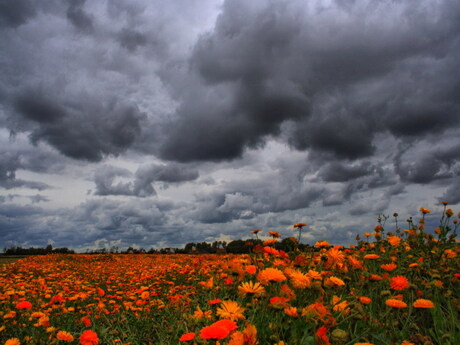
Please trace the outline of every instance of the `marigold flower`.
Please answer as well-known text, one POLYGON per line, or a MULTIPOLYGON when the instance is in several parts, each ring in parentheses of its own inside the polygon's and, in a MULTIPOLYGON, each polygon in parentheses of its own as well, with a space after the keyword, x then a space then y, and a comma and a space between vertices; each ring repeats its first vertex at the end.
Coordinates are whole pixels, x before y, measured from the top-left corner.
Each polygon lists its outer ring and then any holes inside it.
POLYGON ((264 246, 267 246, 275 244, 278 241, 275 239, 268 239, 270 240, 265 240, 263 243, 264 246))
POLYGON ((450 218, 451 217, 452 217, 454 213, 452 209, 451 210, 450 208, 445 211, 446 216, 450 218))
POLYGON ((404 302, 400 300, 396 299, 387 299, 385 303, 388 306, 394 308, 406 308, 407 306, 408 305, 404 302))
POLYGON ((227 345, 244 345, 245 343, 244 339, 244 335, 242 332, 238 331, 237 331, 232 334, 230 339, 227 345))
POLYGON ((255 274, 257 270, 257 267, 254 265, 250 265, 246 266, 246 272, 249 274, 255 274))
POLYGON ((262 229, 257 229, 255 230, 249 231, 254 234, 258 234, 261 230, 262 229))
POLYGON ((281 234, 277 232, 272 231, 268 231, 268 234, 274 238, 278 238, 281 237, 281 234))
POLYGON ((297 270, 293 270, 289 275, 290 278, 293 286, 300 289, 306 288, 311 286, 311 279, 308 275, 301 272, 297 270))
POLYGON ((365 342, 366 343, 354 343, 354 345, 375 345, 373 343, 369 343, 365 342))
POLYGON ((388 264, 382 264, 380 267, 386 271, 390 272, 394 270, 398 267, 396 264, 392 263, 388 264))
POLYGON ((184 334, 179 338, 179 341, 183 342, 193 340, 195 338, 196 334, 192 332, 184 334))
POLYGON ((315 247, 317 248, 330 247, 331 245, 326 241, 318 241, 315 243, 315 247))
POLYGON ((79 339, 81 345, 98 345, 99 343, 99 339, 97 333, 91 330, 85 330, 82 334, 79 339))
POLYGON ((299 317, 299 315, 298 311, 296 307, 291 307, 293 306, 286 308, 285 307, 284 311, 286 314, 292 317, 299 317))
POLYGON ((358 298, 359 300, 362 304, 366 304, 366 305, 371 303, 372 302, 371 298, 364 296, 362 296, 358 298))
POLYGON ((283 272, 275 268, 267 268, 261 271, 260 271, 257 277, 261 284, 266 285, 271 281, 279 282, 283 281, 287 279, 283 272))
POLYGON ((431 211, 429 209, 421 207, 420 210, 421 213, 425 215, 425 214, 429 214, 431 211))
POLYGON ((391 278, 390 285, 390 287, 394 290, 399 290, 397 291, 403 290, 409 287, 409 282, 407 278, 403 276, 398 276, 391 278))
POLYGON ((405 340, 400 344, 403 345, 415 345, 415 344, 406 340, 405 340))
POLYGON ((402 240, 399 236, 388 236, 387 240, 390 244, 391 246, 396 247, 399 245, 402 240))
POLYGON ((18 338, 11 338, 7 340, 4 345, 20 345, 20 342, 18 338))
POLYGON ((376 259, 380 258, 380 256, 376 254, 367 254, 362 258, 367 259, 376 259))
POLYGON ((64 331, 59 331, 56 336, 58 340, 70 342, 72 342, 74 339, 73 335, 68 332, 64 331))
POLYGON ((230 320, 225 319, 216 322, 208 326, 201 329, 200 334, 200 339, 223 339, 227 337, 233 329, 234 330, 238 328, 235 322, 230 320))
POLYGON ((217 308, 216 312, 218 316, 225 319, 234 320, 244 319, 245 317, 243 314, 245 308, 243 308, 235 301, 228 300, 221 303, 221 307, 217 308))
POLYGON ((212 317, 212 311, 210 310, 206 311, 202 311, 200 307, 198 306, 196 311, 194 313, 192 317, 196 319, 211 319, 212 317))
POLYGON ((222 302, 223 301, 219 299, 215 299, 214 300, 210 300, 209 299, 208 304, 211 305, 217 304, 222 302))
POLYGON ((341 279, 334 276, 333 276, 328 279, 332 286, 344 286, 345 284, 345 282, 341 279))
POLYGON ((16 304, 16 309, 29 309, 33 306, 32 305, 30 302, 26 301, 22 301, 16 304))
POLYGON ((302 316, 311 316, 319 318, 317 319, 322 319, 326 318, 329 314, 329 312, 324 304, 318 302, 316 303, 310 304, 310 305, 302 309, 302 316))
POLYGON ((258 282, 255 283, 251 281, 249 282, 244 282, 239 286, 238 287, 238 291, 240 294, 244 294, 252 296, 260 296, 264 294, 265 292, 265 288, 258 282))
POLYGON ((435 306, 435 305, 432 301, 425 299, 418 299, 413 303, 413 307, 418 308, 423 308, 427 309, 434 308, 435 306))

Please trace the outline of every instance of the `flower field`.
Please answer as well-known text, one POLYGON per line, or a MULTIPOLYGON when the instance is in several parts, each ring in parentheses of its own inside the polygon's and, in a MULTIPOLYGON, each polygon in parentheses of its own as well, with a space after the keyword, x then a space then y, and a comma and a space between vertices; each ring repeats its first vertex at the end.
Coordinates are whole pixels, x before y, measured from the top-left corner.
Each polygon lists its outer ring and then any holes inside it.
MULTIPOLYGON (((425 217, 430 211, 422 207, 420 221, 409 220, 406 228, 386 227, 382 220, 371 232, 360 235, 354 247, 330 246, 326 241, 317 242, 314 248, 304 251, 297 250, 287 253, 275 248, 280 234, 271 231, 272 240, 252 246, 248 243, 248 255, 52 255, 28 257, 0 267, 0 345, 37 344, 124 345, 159 344, 284 345, 331 344, 460 345, 459 292, 460 279, 459 248, 455 239, 458 220, 445 204, 439 227, 425 232, 425 217)), ((305 224, 299 223, 293 228, 300 233, 305 224)))

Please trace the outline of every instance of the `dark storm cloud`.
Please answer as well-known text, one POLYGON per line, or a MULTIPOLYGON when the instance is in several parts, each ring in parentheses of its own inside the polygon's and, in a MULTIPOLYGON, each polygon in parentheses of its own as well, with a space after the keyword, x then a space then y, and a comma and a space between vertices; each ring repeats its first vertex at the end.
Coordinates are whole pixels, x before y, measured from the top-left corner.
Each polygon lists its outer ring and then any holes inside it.
POLYGON ((400 150, 395 157, 394 162, 395 169, 402 181, 416 183, 428 183, 435 180, 450 179, 456 179, 460 178, 460 145, 455 144, 439 148, 434 147, 425 149, 422 153, 418 154, 416 159, 411 158, 410 153, 406 155, 407 147, 401 145, 400 150))
POLYGON ((18 0, 12 1, 6 0, 2 0, 0 3, 0 27, 16 27, 26 23, 26 22, 36 14, 35 1, 31 0, 18 0))
POLYGON ((118 155, 130 147, 140 132, 140 122, 143 116, 136 107, 124 104, 114 99, 103 102, 99 102, 94 99, 85 99, 80 102, 76 100, 54 99, 41 88, 24 91, 14 99, 14 110, 27 121, 19 126, 27 125, 31 132, 30 137, 33 143, 44 141, 58 149, 64 155, 77 159, 82 159, 90 161, 98 161, 109 154, 118 155))
POLYGON ((344 4, 338 1, 329 6, 309 6, 301 2, 226 1, 213 31, 202 36, 195 46, 187 68, 174 65, 162 74, 164 81, 172 86, 176 97, 181 103, 177 113, 177 120, 171 124, 170 134, 162 148, 162 157, 181 161, 233 159, 240 156, 245 148, 261 146, 268 135, 280 135, 282 124, 288 122, 287 141, 294 147, 301 150, 310 149, 333 153, 338 159, 355 159, 372 155, 375 151, 374 135, 388 131, 400 138, 419 136, 432 132, 442 133, 447 127, 459 125, 460 108, 458 95, 460 74, 456 66, 460 56, 460 4, 456 2, 436 2, 383 1, 374 6, 366 1, 357 1, 344 4))
POLYGON ((130 51, 135 51, 138 47, 146 45, 148 41, 146 35, 138 31, 130 29, 131 28, 124 28, 119 32, 118 37, 117 37, 122 47, 126 48, 130 51))
POLYGON ((25 180, 16 178, 16 171, 19 169, 30 168, 34 167, 26 160, 22 159, 22 156, 14 153, 6 152, 0 152, 0 187, 7 189, 19 188, 20 187, 28 188, 32 189, 43 190, 50 188, 50 186, 45 183, 25 180))
POLYGON ((84 7, 86 0, 68 0, 69 6, 67 10, 66 15, 69 21, 80 31, 85 32, 89 32, 93 31, 93 18, 89 14, 85 12, 84 7))
POLYGON ((105 166, 99 169, 95 174, 96 192, 97 195, 127 195, 141 197, 155 196, 157 194, 152 184, 155 182, 174 183, 178 183, 195 180, 199 177, 198 171, 176 163, 172 163, 167 165, 156 164, 144 165, 139 168, 136 172, 133 180, 124 182, 122 181, 115 182, 116 177, 130 178, 133 174, 125 169, 109 166, 105 166))

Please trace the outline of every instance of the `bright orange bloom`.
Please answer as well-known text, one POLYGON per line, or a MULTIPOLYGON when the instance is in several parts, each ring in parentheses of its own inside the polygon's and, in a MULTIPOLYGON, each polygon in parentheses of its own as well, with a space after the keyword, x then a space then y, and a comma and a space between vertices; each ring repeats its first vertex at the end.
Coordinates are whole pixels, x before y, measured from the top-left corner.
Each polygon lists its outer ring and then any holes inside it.
POLYGON ((286 314, 292 317, 299 317, 299 315, 298 311, 296 307, 288 307, 290 308, 285 308, 284 311, 286 314))
POLYGON ((427 309, 434 308, 435 306, 433 302, 429 300, 425 299, 418 299, 413 303, 413 307, 418 308, 423 308, 427 309))
POLYGON ((328 279, 329 283, 330 281, 331 286, 344 286, 345 284, 345 282, 341 279, 334 276, 333 276, 328 279))
POLYGON ((254 265, 248 265, 246 268, 246 272, 249 274, 255 274, 257 270, 257 267, 254 265))
POLYGON ((20 342, 18 338, 11 338, 7 340, 4 345, 20 345, 20 342))
POLYGON ((311 286, 311 279, 308 275, 301 272, 297 270, 294 270, 288 274, 291 280, 292 284, 295 288, 303 289, 311 286))
POLYGON ((258 229, 250 231, 251 233, 256 234, 260 232, 261 230, 262 229, 258 229))
POLYGON ((380 256, 376 254, 368 254, 364 256, 364 259, 376 259, 380 258, 380 256))
POLYGON ((372 302, 371 298, 365 296, 361 296, 360 298, 359 296, 359 300, 362 304, 366 304, 366 305, 371 303, 372 302))
POLYGON ((68 332, 64 331, 59 331, 57 334, 57 339, 63 341, 72 342, 74 339, 73 335, 68 332))
POLYGON ((211 319, 212 317, 212 311, 210 310, 206 311, 202 311, 200 307, 198 306, 196 311, 194 313, 192 317, 196 319, 211 319))
POLYGON ((311 316, 316 317, 320 319, 322 319, 326 318, 329 314, 329 312, 324 304, 320 303, 314 303, 302 309, 302 316, 311 316))
POLYGON ((391 278, 390 285, 390 287, 394 290, 399 290, 397 291, 404 290, 410 286, 409 282, 407 278, 403 276, 398 276, 391 278))
POLYGON ((224 319, 216 322, 208 326, 201 329, 200 334, 200 339, 223 339, 227 337, 233 330, 237 329, 237 324, 233 321, 224 319))
POLYGON ((245 317, 243 314, 245 308, 242 308, 238 303, 234 301, 228 300, 229 301, 224 301, 221 303, 221 307, 217 308, 216 314, 222 318, 231 320, 236 321, 234 320, 244 319, 245 317))
POLYGON ((327 268, 334 268, 338 266, 339 264, 343 263, 345 259, 345 254, 340 250, 335 248, 335 247, 330 249, 329 249, 326 254, 327 256, 327 260, 325 264, 326 269, 327 268))
POLYGON ((367 343, 354 343, 354 345, 373 345, 375 344, 369 343, 365 342, 367 343))
POLYGON ((421 207, 420 210, 421 213, 423 214, 427 214, 431 212, 429 209, 421 207))
POLYGON ((390 272, 397 268, 398 266, 396 264, 392 263, 388 264, 382 264, 380 267, 385 270, 389 272, 390 272))
POLYGON ((271 281, 279 282, 283 281, 287 279, 283 272, 275 268, 267 268, 261 271, 260 271, 257 277, 261 284, 266 285, 271 281))
POLYGON ((408 305, 404 302, 400 300, 396 299, 387 299, 385 303, 388 306, 394 308, 406 308, 407 306, 408 305))
POLYGON ((29 309, 33 306, 32 305, 30 302, 26 301, 22 301, 16 304, 16 309, 29 309))
POLYGON ((315 247, 317 248, 328 247, 332 246, 326 241, 318 241, 315 243, 315 247))
POLYGON ((243 345, 245 344, 243 332, 237 331, 232 334, 230 339, 227 345, 243 345))
POLYGON ((278 238, 281 237, 281 234, 277 232, 272 231, 268 231, 268 234, 274 238, 278 238))
POLYGON ((85 330, 82 334, 79 339, 81 345, 98 345, 99 343, 99 339, 97 333, 91 330, 85 330))
POLYGON ((402 239, 400 237, 396 236, 388 236, 387 240, 390 244, 391 246, 396 247, 399 245, 402 239))
POLYGON ((277 241, 274 237, 273 239, 265 240, 263 243, 264 246, 267 246, 275 244, 277 241))
POLYGON ((300 228, 300 229, 308 224, 302 223, 297 223, 292 226, 295 228, 300 228))
POLYGON ((264 294, 265 293, 265 289, 261 284, 257 282, 255 283, 251 281, 249 282, 244 282, 239 286, 238 287, 238 291, 239 293, 244 295, 244 294, 252 296, 260 296, 264 294))
POLYGON ((192 332, 184 334, 179 338, 179 341, 183 342, 193 340, 195 338, 196 334, 192 332))
POLYGON ((417 345, 413 343, 405 340, 400 344, 403 345, 417 345))

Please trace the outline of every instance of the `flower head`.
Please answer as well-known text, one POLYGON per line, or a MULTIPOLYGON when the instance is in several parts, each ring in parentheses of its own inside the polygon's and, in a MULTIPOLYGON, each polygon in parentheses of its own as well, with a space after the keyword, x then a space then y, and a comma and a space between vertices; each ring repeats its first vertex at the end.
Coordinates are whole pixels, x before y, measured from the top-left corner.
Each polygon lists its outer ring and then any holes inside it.
POLYGON ((97 333, 91 330, 85 330, 82 334, 79 339, 81 345, 98 345, 99 343, 99 339, 97 333))
POLYGON ((251 281, 249 282, 245 282, 241 283, 238 287, 238 291, 240 294, 247 295, 261 296, 265 293, 265 289, 261 284, 257 282, 255 283, 251 281))
POLYGON ((392 278, 391 277, 390 286, 393 290, 399 290, 397 291, 404 290, 410 286, 409 282, 407 278, 403 276, 396 276, 392 278))
POLYGON ((425 299, 418 299, 413 303, 413 307, 418 308, 422 308, 427 309, 434 308, 435 306, 435 305, 432 301, 425 299))
POLYGON ((216 322, 208 326, 201 329, 200 334, 200 339, 224 339, 229 335, 231 331, 235 330, 238 327, 234 321, 224 319, 216 322))
POLYGON ((183 342, 188 341, 190 341, 194 339, 196 335, 195 333, 191 332, 189 333, 183 334, 179 339, 179 341, 183 342))
POLYGON ((271 281, 279 282, 283 281, 287 279, 283 272, 278 269, 274 268, 267 268, 261 271, 260 271, 257 277, 261 284, 266 285, 271 281))
POLYGON ((26 301, 22 301, 16 304, 16 309, 29 309, 33 306, 32 305, 30 302, 26 301))
POLYGON ((394 308, 406 308, 407 306, 408 305, 404 302, 398 299, 387 299, 385 303, 388 306, 394 308))
POLYGON ((20 345, 20 342, 18 338, 11 338, 7 340, 4 345, 20 345))
POLYGON ((71 342, 75 339, 74 338, 73 335, 68 332, 64 331, 59 331, 57 334, 57 339, 62 341, 71 342))
POLYGON ((222 318, 232 320, 244 319, 245 317, 243 313, 245 309, 243 308, 235 301, 227 300, 229 301, 224 301, 221 303, 221 307, 217 308, 217 315, 221 317, 222 318))

